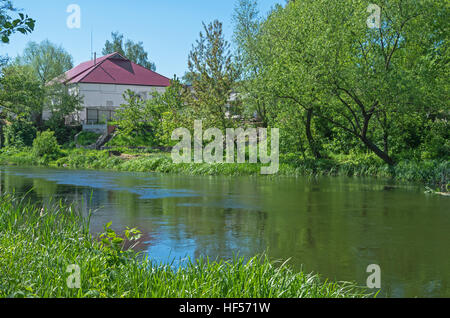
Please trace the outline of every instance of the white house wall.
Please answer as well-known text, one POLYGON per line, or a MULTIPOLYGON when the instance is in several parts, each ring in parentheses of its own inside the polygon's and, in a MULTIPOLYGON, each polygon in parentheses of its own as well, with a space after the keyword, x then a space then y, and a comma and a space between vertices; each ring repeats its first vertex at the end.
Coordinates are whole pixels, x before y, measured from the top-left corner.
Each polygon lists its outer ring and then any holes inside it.
MULTIPOLYGON (((98 84, 80 83, 70 89, 73 93, 77 93, 83 97, 83 110, 79 112, 79 118, 83 123, 87 117, 86 108, 107 109, 115 109, 126 103, 126 102, 123 96, 126 91, 130 90, 138 94, 142 94, 144 99, 149 99, 154 91, 162 93, 165 91, 166 87, 145 86, 133 85, 98 84)), ((50 116, 50 112, 45 110, 43 114, 44 120, 48 120, 50 116)))
MULTIPOLYGON (((78 86, 80 96, 83 96, 83 104, 84 108, 101 108, 110 109, 111 107, 116 108, 121 107, 119 106, 126 103, 126 102, 123 96, 126 91, 129 90, 139 94, 146 94, 145 98, 148 99, 154 91, 161 93, 165 91, 165 87, 142 86, 134 85, 126 85, 104 84, 94 84, 80 83, 78 86)), ((85 110, 80 113, 80 120, 84 121, 86 118, 86 112, 85 110)))

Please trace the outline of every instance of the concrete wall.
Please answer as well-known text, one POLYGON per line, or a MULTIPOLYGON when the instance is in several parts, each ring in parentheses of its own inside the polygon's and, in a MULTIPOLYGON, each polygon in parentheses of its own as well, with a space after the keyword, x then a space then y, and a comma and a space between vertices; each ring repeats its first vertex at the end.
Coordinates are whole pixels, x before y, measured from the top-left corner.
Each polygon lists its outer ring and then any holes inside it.
POLYGON ((95 125, 88 125, 84 124, 83 127, 83 131, 88 131, 93 132, 99 134, 105 134, 108 130, 108 128, 106 124, 100 125, 101 124, 95 125))

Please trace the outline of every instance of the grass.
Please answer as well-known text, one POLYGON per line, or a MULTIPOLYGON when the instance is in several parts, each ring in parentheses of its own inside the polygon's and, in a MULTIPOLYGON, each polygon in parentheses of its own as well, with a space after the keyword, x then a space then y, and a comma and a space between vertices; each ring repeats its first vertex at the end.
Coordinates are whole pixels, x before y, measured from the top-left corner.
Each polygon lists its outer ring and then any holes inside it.
MULTIPOLYGON (((302 159, 299 155, 293 154, 280 155, 280 167, 277 176, 365 176, 391 178, 398 181, 422 183, 427 187, 439 192, 448 192, 450 181, 450 162, 446 160, 428 160, 420 161, 404 160, 393 166, 388 166, 372 156, 341 156, 329 159, 316 160, 312 159, 302 159)), ((126 158, 110 155, 109 151, 102 151, 78 149, 63 150, 63 156, 57 160, 47 163, 51 166, 60 167, 90 169, 102 169, 123 171, 169 173, 173 174, 222 176, 241 176, 260 175, 261 164, 174 164, 169 153, 151 153, 143 151, 127 151, 120 148, 121 152, 133 155, 126 158)), ((27 165, 40 165, 40 161, 33 157, 30 151, 26 149, 7 149, 0 150, 0 164, 27 165)))
POLYGON ((77 144, 83 146, 89 146, 95 144, 101 135, 93 132, 88 132, 84 131, 79 134, 77 138, 77 144))
POLYGON ((128 240, 132 241, 138 238, 138 230, 128 230, 120 237, 107 225, 104 233, 97 238, 89 235, 89 218, 83 217, 75 207, 61 202, 45 206, 30 203, 25 199, 10 195, 1 195, 0 200, 0 297, 79 298, 85 297, 168 298, 292 298, 302 297, 307 298, 325 297, 329 298, 370 297, 367 290, 346 282, 332 282, 322 281, 318 275, 294 272, 286 263, 278 265, 269 261, 267 257, 255 257, 246 262, 242 257, 227 261, 211 261, 207 259, 191 260, 183 267, 175 269, 170 266, 155 263, 130 249, 124 250, 128 240), (80 288, 71 289, 66 286, 70 273, 66 270, 72 263, 80 267, 80 288))

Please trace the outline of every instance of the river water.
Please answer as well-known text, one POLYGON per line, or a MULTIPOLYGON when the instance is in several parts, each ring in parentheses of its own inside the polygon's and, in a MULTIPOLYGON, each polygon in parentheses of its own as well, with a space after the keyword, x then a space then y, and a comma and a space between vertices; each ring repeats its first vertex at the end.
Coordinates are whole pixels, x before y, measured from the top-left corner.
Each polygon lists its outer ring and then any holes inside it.
POLYGON ((337 281, 354 281, 364 287, 369 274, 366 270, 369 264, 380 265, 382 286, 380 295, 386 297, 450 297, 450 198, 425 194, 422 186, 396 184, 388 180, 368 178, 325 177, 316 179, 281 177, 238 177, 178 176, 143 173, 52 169, 44 168, 0 167, 0 192, 27 193, 33 200, 46 201, 50 198, 74 201, 87 214, 89 210, 94 211, 91 226, 93 234, 101 232, 104 224, 112 221, 114 229, 120 231, 127 227, 138 227, 144 234, 139 248, 157 262, 169 262, 176 264, 187 257, 231 258, 235 255, 249 257, 266 252, 272 260, 287 260, 296 269, 320 273, 322 277, 337 281))

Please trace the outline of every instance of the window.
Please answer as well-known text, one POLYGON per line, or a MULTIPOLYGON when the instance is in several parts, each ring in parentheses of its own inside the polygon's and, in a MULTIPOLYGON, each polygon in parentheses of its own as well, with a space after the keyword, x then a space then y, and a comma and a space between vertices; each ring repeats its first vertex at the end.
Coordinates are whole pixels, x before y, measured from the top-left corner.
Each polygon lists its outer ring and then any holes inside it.
POLYGON ((96 109, 87 109, 87 123, 90 124, 97 124, 98 122, 98 110, 96 109))
POLYGON ((87 109, 87 116, 86 123, 89 124, 105 124, 109 121, 114 120, 115 116, 115 111, 111 110, 88 109, 87 109))

